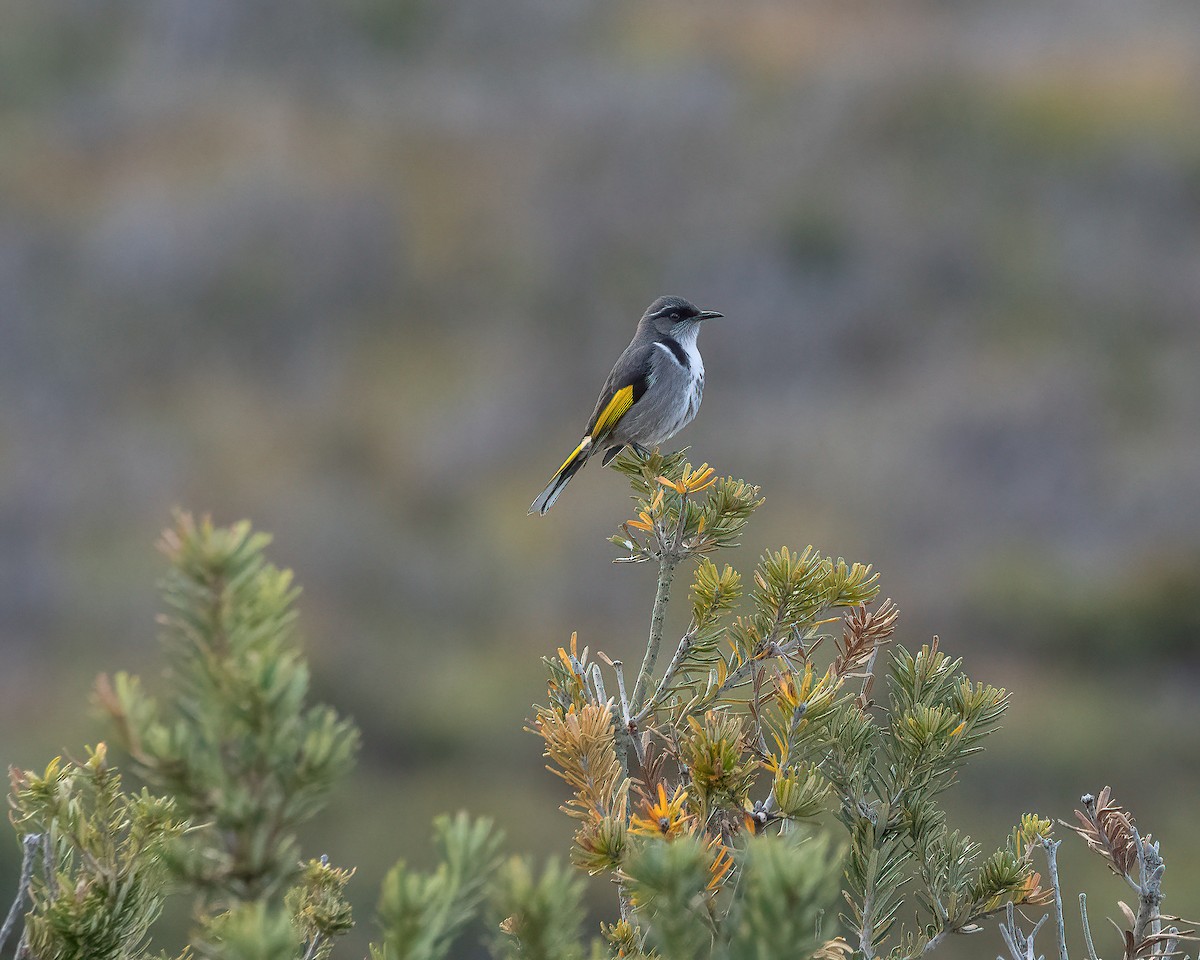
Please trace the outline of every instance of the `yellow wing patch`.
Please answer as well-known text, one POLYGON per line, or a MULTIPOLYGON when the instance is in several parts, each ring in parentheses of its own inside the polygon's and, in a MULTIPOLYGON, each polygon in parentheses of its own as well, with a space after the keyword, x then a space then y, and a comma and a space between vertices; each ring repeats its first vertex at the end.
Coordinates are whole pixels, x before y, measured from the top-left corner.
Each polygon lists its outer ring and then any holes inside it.
POLYGON ((597 419, 596 424, 591 433, 593 439, 601 437, 611 431, 633 404, 633 385, 628 385, 617 391, 597 419))

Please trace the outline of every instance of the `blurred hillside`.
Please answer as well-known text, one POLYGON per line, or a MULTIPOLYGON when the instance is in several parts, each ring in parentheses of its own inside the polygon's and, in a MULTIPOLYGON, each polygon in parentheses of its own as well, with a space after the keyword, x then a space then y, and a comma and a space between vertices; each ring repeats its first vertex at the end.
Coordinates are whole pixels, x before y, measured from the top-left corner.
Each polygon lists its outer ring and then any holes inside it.
MULTIPOLYGON (((356 717, 366 736, 356 781, 313 832, 314 852, 361 866, 355 884, 363 944, 382 871, 399 855, 421 860, 432 813, 462 806, 498 817, 518 850, 561 850, 568 828, 523 717, 543 691, 538 657, 569 637, 628 656, 643 636, 654 585, 643 569, 610 566, 606 537, 628 509, 625 486, 593 464, 546 519, 526 518, 527 505, 577 438, 603 376, 654 296, 677 292, 727 315, 702 336, 708 377, 703 413, 679 440, 719 469, 763 484, 767 499, 738 562, 783 542, 874 562, 904 613, 903 642, 917 646, 936 631, 973 675, 1017 690, 1014 715, 956 795, 962 825, 993 842, 1025 807, 1064 817, 1079 794, 1105 785, 1166 843, 1168 911, 1200 914, 1200 838, 1188 818, 1200 780, 1200 210, 1200 8, 1190 2, 821 4, 568 0, 240 0, 5 3, 0 68, 0 760, 30 767, 101 736, 85 705, 93 674, 122 667, 156 675, 154 541, 174 504, 275 532, 274 559, 297 570, 318 695, 356 717)), ((1118 896, 1066 841, 1063 868, 1118 896)), ((0 857, 5 876, 15 876, 15 846, 0 857)))

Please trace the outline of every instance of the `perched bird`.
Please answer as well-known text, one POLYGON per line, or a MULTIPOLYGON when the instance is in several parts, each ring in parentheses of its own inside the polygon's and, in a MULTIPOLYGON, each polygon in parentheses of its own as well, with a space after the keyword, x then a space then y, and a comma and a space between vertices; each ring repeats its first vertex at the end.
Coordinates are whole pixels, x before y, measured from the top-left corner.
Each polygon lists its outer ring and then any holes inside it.
POLYGON ((716 311, 703 311, 685 299, 668 295, 653 301, 642 317, 632 340, 617 361, 602 388, 584 436, 530 507, 529 513, 546 514, 570 480, 597 450, 606 448, 601 465, 607 465, 627 444, 642 452, 671 438, 694 418, 700 406, 704 382, 703 364, 696 343, 701 322, 724 316, 716 311))

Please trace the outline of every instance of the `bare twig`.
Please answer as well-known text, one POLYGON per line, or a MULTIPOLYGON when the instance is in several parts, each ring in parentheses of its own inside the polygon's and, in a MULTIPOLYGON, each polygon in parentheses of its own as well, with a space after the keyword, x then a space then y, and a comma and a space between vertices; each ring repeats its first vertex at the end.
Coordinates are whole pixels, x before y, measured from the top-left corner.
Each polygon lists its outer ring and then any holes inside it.
POLYGON ((1045 913, 1026 936, 1017 925, 1015 919, 1015 909, 1011 900, 1006 907, 1006 922, 1001 924, 999 928, 1009 952, 1011 960, 1040 960, 1035 952, 1034 941, 1037 933, 1050 915, 1045 913))
POLYGON ((1046 837, 1041 841, 1047 855, 1051 884, 1053 890, 1060 960, 1069 960, 1066 941, 1061 890, 1057 866, 1057 850, 1062 842, 1046 837))
POLYGON ((1164 958, 1168 958, 1172 957, 1178 952, 1179 938, 1179 928, 1171 925, 1167 930, 1167 938, 1160 956, 1164 958))
POLYGON ((1079 899, 1082 927, 1084 938, 1088 953, 1089 960, 1099 960, 1095 948, 1086 909, 1086 893, 1080 892, 1079 899))
POLYGON ((614 670, 617 680, 622 712, 622 719, 628 729, 631 717, 630 712, 630 705, 626 690, 623 672, 623 661, 619 660, 611 660, 610 663, 614 670))
POLYGON ((623 662, 619 660, 610 661, 616 675, 621 702, 622 716, 624 729, 633 745, 639 764, 644 765, 645 759, 645 752, 637 728, 637 721, 632 717, 630 701, 627 696, 623 668, 623 662))
POLYGON ((597 702, 602 704, 607 702, 607 697, 602 674, 599 664, 593 663, 590 667, 590 676, 596 696, 597 702))
POLYGON ((31 883, 35 853, 42 842, 43 834, 25 834, 22 841, 23 855, 18 890, 14 901, 0 930, 0 952, 1 952, 19 917, 31 883))

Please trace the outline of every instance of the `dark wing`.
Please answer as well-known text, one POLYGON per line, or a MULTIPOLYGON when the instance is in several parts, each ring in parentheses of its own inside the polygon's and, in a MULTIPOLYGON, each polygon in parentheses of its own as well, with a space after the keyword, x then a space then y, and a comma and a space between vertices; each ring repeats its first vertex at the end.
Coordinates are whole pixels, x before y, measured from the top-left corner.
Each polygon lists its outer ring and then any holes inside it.
POLYGON ((590 437, 594 444, 599 444, 613 431, 620 420, 647 390, 651 382, 652 345, 636 346, 632 343, 620 357, 604 383, 586 431, 586 436, 590 437))

